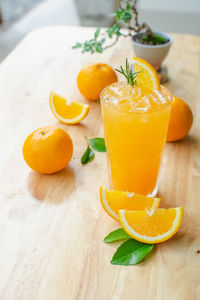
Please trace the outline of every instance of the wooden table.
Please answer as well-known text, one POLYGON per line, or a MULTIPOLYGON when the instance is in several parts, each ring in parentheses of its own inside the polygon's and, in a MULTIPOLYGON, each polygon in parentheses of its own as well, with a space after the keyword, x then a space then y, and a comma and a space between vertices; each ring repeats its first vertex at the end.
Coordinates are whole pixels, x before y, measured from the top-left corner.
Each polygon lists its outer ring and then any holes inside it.
POLYGON ((91 110, 87 118, 80 125, 68 126, 60 124, 53 116, 49 108, 48 99, 51 90, 70 98, 88 103, 78 92, 76 78, 78 71, 87 64, 101 61, 116 67, 124 63, 126 57, 132 58, 133 52, 130 40, 122 38, 116 46, 101 55, 84 55, 70 48, 74 43, 90 37, 94 30, 86 28, 54 27, 34 31, 25 38, 0 66, 0 139, 1 143, 0 168, 1 179, 0 240, 0 300, 7 300, 116 300, 120 299, 129 300, 193 300, 200 299, 200 125, 200 37, 174 34, 174 43, 166 61, 171 79, 167 85, 174 94, 186 100, 192 108, 194 115, 194 123, 189 136, 180 142, 167 144, 165 151, 159 190, 159 195, 163 197, 162 206, 167 207, 183 205, 184 209, 183 222, 179 231, 174 238, 156 247, 155 252, 147 262, 131 267, 112 266, 109 262, 117 246, 104 244, 103 239, 109 232, 119 227, 118 223, 109 218, 102 209, 99 201, 98 190, 100 185, 108 186, 106 154, 98 152, 94 161, 83 167, 79 161, 86 146, 84 136, 92 137, 103 136, 101 116, 99 103, 91 103, 91 110), (65 170, 54 175, 42 175, 31 171, 24 161, 22 155, 22 145, 27 135, 32 131, 44 125, 56 125, 68 131, 73 139, 74 147, 73 159, 65 170))

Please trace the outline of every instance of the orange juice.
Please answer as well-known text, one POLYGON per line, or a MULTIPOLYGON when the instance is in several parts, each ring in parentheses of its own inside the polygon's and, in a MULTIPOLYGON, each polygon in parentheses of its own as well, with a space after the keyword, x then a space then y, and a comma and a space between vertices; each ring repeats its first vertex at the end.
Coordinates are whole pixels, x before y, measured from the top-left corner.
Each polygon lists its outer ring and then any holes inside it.
POLYGON ((171 105, 171 96, 168 90, 161 86, 160 91, 140 86, 131 87, 125 82, 117 82, 107 87, 102 91, 101 98, 101 103, 105 140, 106 144, 110 173, 111 184, 114 189, 138 193, 146 195, 155 195, 157 191, 157 185, 158 175, 162 152, 165 144, 169 120, 171 105))

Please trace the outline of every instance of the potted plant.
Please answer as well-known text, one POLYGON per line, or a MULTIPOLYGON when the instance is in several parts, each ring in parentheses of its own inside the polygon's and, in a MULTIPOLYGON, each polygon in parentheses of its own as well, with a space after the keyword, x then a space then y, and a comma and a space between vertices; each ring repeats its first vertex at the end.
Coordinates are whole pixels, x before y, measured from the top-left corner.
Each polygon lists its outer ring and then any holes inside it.
MULTIPOLYGON (((72 48, 81 48, 83 53, 88 52, 92 53, 96 52, 100 53, 116 44, 121 36, 130 38, 133 44, 134 52, 136 56, 144 59, 154 66, 157 71, 159 72, 161 68, 161 64, 167 55, 173 40, 171 36, 165 33, 160 32, 156 31, 152 31, 150 27, 145 22, 140 24, 138 20, 138 12, 136 7, 137 3, 137 0, 120 0, 119 5, 117 9, 113 15, 115 18, 114 24, 102 33, 99 27, 95 32, 93 38, 82 43, 78 42, 72 48), (128 31, 123 31, 124 26, 128 31)), ((165 81, 165 75, 162 81, 165 81)))

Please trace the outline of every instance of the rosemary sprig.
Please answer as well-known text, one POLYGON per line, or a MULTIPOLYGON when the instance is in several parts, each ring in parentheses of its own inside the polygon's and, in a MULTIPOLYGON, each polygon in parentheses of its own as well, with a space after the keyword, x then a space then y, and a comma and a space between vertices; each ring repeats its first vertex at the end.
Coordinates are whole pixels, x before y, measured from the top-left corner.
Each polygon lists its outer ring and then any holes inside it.
POLYGON ((119 72, 123 75, 124 75, 127 81, 127 85, 128 84, 132 86, 133 86, 137 83, 136 78, 138 73, 141 73, 141 71, 135 72, 134 73, 128 62, 128 60, 126 57, 126 66, 125 70, 122 66, 120 66, 120 70, 118 69, 114 69, 119 72))

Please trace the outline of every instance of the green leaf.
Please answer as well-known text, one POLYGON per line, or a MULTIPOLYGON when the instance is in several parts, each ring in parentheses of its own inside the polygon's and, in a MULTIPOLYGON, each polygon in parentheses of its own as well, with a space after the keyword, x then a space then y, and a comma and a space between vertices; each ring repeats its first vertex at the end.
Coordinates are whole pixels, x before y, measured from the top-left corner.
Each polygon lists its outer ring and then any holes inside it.
POLYGON ((121 18, 123 10, 119 9, 117 9, 115 13, 116 19, 117 21, 121 20, 121 18))
POLYGON ((82 44, 78 42, 73 46, 72 45, 72 49, 74 49, 82 47, 82 44))
POLYGON ((94 35, 95 41, 97 39, 100 33, 100 28, 96 28, 98 29, 96 30, 94 35))
POLYGON ((111 264, 116 265, 122 265, 127 266, 134 265, 140 262, 146 255, 148 253, 152 250, 154 245, 144 244, 132 239, 125 241, 117 250, 114 255, 111 261, 111 264))
POLYGON ((87 148, 85 152, 84 153, 81 158, 81 162, 82 164, 86 164, 94 159, 95 154, 94 153, 90 147, 88 145, 87 148))
POLYGON ((113 34, 113 32, 109 29, 111 28, 107 29, 106 33, 107 32, 108 33, 108 37, 111 38, 112 38, 113 34))
POLYGON ((126 23, 127 23, 132 19, 132 15, 130 11, 130 4, 127 4, 126 9, 127 10, 123 9, 117 9, 114 15, 116 18, 117 23, 121 23, 119 22, 123 21, 126 23))
POLYGON ((104 138, 100 138, 99 137, 95 138, 89 139, 89 142, 93 149, 99 152, 106 152, 106 149, 105 142, 104 138))
POLYGON ((119 25, 116 23, 111 26, 113 27, 108 28, 106 32, 108 33, 108 37, 111 38, 112 38, 114 34, 118 36, 122 35, 121 34, 119 25))
POLYGON ((101 53, 103 52, 103 50, 101 42, 98 42, 95 47, 96 52, 101 53))
POLYGON ((104 242, 107 243, 117 242, 118 241, 128 239, 132 239, 124 230, 123 228, 120 228, 116 230, 107 235, 104 239, 104 242))
POLYGON ((132 19, 132 15, 131 14, 129 11, 124 11, 122 15, 122 20, 126 23, 127 23, 132 19))

